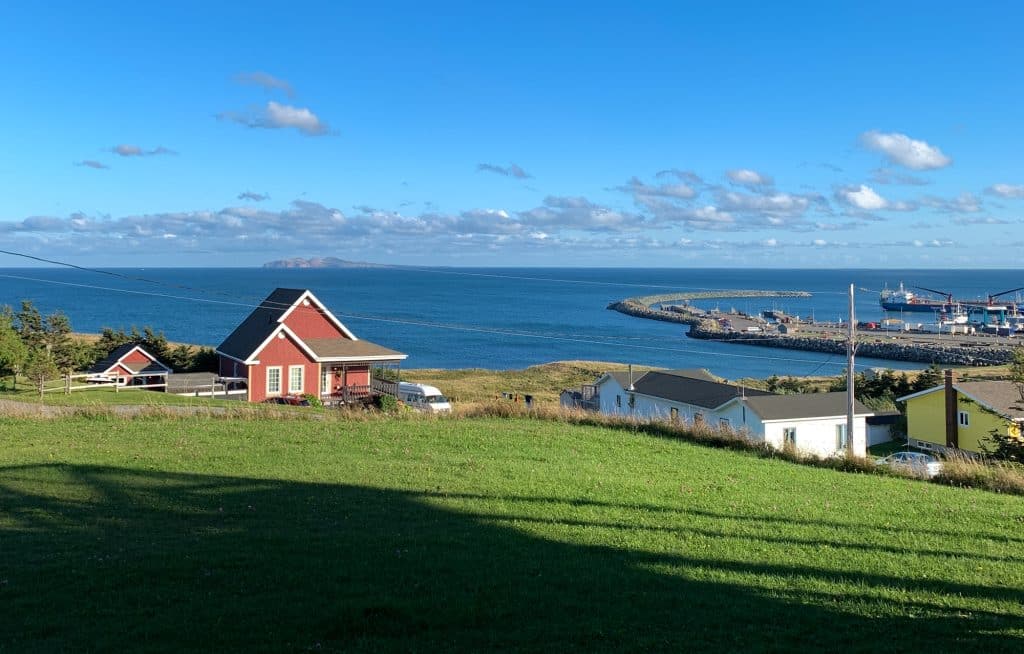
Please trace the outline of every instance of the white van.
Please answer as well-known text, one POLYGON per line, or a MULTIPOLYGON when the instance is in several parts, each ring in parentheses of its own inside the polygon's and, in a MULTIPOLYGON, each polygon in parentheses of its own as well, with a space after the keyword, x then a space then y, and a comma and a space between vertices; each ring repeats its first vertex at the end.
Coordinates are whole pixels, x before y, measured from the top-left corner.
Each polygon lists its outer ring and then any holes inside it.
POLYGON ((435 413, 451 412, 451 404, 438 388, 427 385, 408 382, 400 382, 398 390, 399 399, 407 405, 419 411, 435 413))

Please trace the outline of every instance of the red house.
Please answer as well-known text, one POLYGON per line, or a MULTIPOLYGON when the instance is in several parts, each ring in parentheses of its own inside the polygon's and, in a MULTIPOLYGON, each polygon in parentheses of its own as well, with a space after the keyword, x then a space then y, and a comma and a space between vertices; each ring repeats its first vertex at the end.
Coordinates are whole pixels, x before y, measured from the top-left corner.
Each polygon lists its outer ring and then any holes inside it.
POLYGON ((120 346, 111 351, 106 357, 95 364, 87 371, 89 382, 117 382, 120 386, 130 385, 148 385, 163 384, 172 369, 145 350, 141 345, 131 343, 120 346))
POLYGON ((381 394, 397 395, 397 383, 382 378, 397 379, 397 370, 406 355, 358 338, 347 328, 308 290, 277 288, 216 348, 219 359, 219 373, 222 378, 244 379, 248 385, 248 401, 259 402, 274 397, 313 395, 330 404, 365 401, 381 394))

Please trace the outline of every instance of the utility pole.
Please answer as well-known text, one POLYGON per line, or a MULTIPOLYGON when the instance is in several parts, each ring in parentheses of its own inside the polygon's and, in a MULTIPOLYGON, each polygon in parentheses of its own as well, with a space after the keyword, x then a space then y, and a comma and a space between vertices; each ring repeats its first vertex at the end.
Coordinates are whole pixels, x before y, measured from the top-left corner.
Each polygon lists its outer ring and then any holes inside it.
POLYGON ((849 289, 849 302, 847 348, 847 399, 846 434, 846 457, 851 458, 858 456, 854 444, 855 383, 854 365, 856 328, 854 304, 854 284, 851 283, 849 289))

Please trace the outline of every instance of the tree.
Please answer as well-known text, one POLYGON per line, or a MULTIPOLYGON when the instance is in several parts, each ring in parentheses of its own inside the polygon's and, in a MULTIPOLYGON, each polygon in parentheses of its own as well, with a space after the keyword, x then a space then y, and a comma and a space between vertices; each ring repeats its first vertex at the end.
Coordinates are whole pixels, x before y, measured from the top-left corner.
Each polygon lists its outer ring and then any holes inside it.
POLYGON ((56 376, 59 371, 50 352, 44 347, 39 347, 29 350, 24 366, 24 375, 37 387, 41 400, 44 394, 45 384, 47 380, 56 376))
POLYGON ((0 312, 0 375, 9 374, 12 378, 12 389, 16 390, 17 376, 23 368, 29 352, 14 327, 13 320, 13 314, 9 311, 0 312))
POLYGON ((31 350, 45 344, 45 328, 42 316, 30 300, 22 300, 21 310, 15 314, 15 326, 24 344, 31 350))
POLYGON ((70 322, 66 315, 60 312, 55 312, 47 317, 43 324, 43 342, 52 359, 54 364, 60 372, 67 374, 73 371, 79 363, 81 349, 70 336, 72 331, 70 322))
POLYGON ((1024 346, 1019 345, 1014 348, 1012 361, 1010 365, 1010 381, 1015 384, 1017 390, 1022 402, 1024 402, 1024 346))
POLYGON ((933 388, 943 383, 943 373, 937 364, 933 363, 925 370, 921 372, 911 385, 911 391, 917 392, 933 388))

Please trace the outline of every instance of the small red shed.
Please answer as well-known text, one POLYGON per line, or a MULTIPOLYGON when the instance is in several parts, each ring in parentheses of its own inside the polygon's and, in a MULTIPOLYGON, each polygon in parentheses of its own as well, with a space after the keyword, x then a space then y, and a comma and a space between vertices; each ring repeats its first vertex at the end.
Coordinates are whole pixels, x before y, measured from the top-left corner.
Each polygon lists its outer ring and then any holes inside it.
POLYGON ((119 385, 141 385, 162 384, 166 382, 167 376, 173 371, 170 367, 161 362, 137 343, 129 343, 120 346, 111 351, 106 357, 95 364, 88 371, 88 381, 117 381, 119 385))

